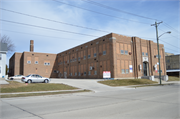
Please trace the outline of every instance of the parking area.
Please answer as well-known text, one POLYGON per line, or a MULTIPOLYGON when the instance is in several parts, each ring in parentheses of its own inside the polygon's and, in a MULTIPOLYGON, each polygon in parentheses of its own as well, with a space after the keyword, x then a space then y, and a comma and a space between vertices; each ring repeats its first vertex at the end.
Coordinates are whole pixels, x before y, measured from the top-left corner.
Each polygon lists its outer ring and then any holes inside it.
POLYGON ((98 83, 98 81, 102 81, 104 79, 65 79, 55 78, 51 78, 51 82, 49 83, 61 83, 76 87, 78 88, 91 90, 95 92, 100 92, 116 90, 124 90, 131 89, 133 88, 128 88, 124 86, 123 88, 123 86, 119 87, 113 87, 105 85, 98 83))

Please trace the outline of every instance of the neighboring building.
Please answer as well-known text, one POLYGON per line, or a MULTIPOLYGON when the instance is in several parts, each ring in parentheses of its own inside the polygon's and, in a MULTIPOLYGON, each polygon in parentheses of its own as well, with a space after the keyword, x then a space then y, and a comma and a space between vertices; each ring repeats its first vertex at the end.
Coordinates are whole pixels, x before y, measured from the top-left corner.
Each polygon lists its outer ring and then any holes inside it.
POLYGON ((54 64, 56 56, 56 54, 45 53, 41 53, 33 52, 34 47, 33 45, 33 41, 31 40, 30 48, 30 52, 16 53, 15 52, 11 58, 10 57, 9 64, 9 75, 11 76, 21 74, 26 76, 30 74, 38 74, 44 77, 53 77, 52 69, 53 69, 54 64))
POLYGON ((175 55, 173 53, 169 53, 165 52, 165 56, 175 55))
POLYGON ((7 44, 5 43, 1 43, 0 41, 0 78, 5 78, 6 72, 6 60, 7 48, 7 44))
MULTIPOLYGON (((158 76, 159 74, 157 44, 152 41, 148 40, 141 39, 137 37, 129 37, 111 33, 101 37, 73 48, 57 54, 52 55, 51 59, 53 66, 47 70, 52 70, 50 71, 48 77, 73 78, 103 78, 103 71, 111 71, 111 78, 119 79, 120 78, 139 78, 143 76, 158 76)), ((40 64, 27 64, 30 58, 32 63, 36 60, 32 60, 38 56, 42 61, 41 63, 42 65, 44 60, 45 62, 47 57, 39 57, 39 54, 47 54, 45 53, 41 53, 37 54, 33 52, 25 52, 21 55, 22 61, 18 58, 20 54, 15 53, 10 60, 11 64, 9 65, 12 66, 18 64, 18 65, 11 68, 12 72, 16 72, 16 71, 20 74, 26 75, 32 73, 37 73, 43 75, 45 71, 40 72, 36 71, 36 67, 40 64), (22 63, 24 65, 19 65, 22 63), (27 65, 29 66, 27 69, 27 65), (17 58, 16 57, 17 54, 17 58)), ((164 46, 160 43, 160 57, 161 69, 162 75, 166 75, 166 66, 165 61, 164 46)), ((39 67, 38 70, 45 69, 45 67, 39 67)), ((13 73, 14 75, 18 73, 13 73)))
POLYGON ((180 72, 180 55, 169 55, 171 56, 167 56, 165 57, 166 61, 166 64, 167 74, 173 76, 179 76, 180 72))

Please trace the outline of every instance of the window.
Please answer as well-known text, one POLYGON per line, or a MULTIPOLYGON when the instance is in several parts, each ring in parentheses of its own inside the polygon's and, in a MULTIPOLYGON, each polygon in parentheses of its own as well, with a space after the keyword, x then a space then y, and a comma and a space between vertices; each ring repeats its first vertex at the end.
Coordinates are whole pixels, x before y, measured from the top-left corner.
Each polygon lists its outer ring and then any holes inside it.
POLYGON ((77 72, 75 72, 75 76, 77 76, 77 72))
POLYGON ((144 56, 144 52, 142 52, 142 56, 144 56))
POLYGON ((70 62, 72 62, 72 59, 70 59, 70 62))
POLYGON ((106 51, 103 51, 103 55, 106 55, 106 51))
POLYGON ((81 74, 82 73, 78 72, 78 76, 81 76, 81 74))
MULTIPOLYGON (((158 58, 158 55, 156 55, 156 58, 158 58)), ((159 55, 160 57, 161 59, 161 55, 159 55)))
POLYGON ((86 72, 84 72, 84 75, 86 75, 86 72))
POLYGON ((78 57, 78 61, 80 61, 80 57, 78 57))
POLYGON ((35 61, 35 64, 38 64, 38 61, 35 61))
POLYGON ((128 51, 126 49, 125 52, 126 56, 128 53, 128 51))
POLYGON ((73 61, 76 61, 76 57, 75 60, 73 61))
POLYGON ((148 53, 146 53, 146 56, 148 56, 148 53))
POLYGON ((88 55, 88 59, 92 56, 88 55))
POLYGON ((72 73, 69 75, 72 76, 72 73))
POLYGON ((52 72, 57 73, 57 71, 55 70, 52 72))
POLYGON ((96 53, 94 53, 94 57, 96 57, 96 53))
POLYGON ((69 60, 67 60, 67 63, 69 63, 69 60))
POLYGON ((94 71, 94 75, 97 75, 97 71, 94 71))
POLYGON ((86 56, 84 56, 84 59, 86 59, 86 56))
POLYGON ((45 62, 44 65, 50 65, 50 63, 45 62))
POLYGON ((28 64, 31 64, 31 61, 27 61, 28 64))
POLYGON ((91 71, 90 70, 88 75, 91 75, 91 71))
POLYGON ((124 69, 121 70, 123 75, 124 73, 125 75, 125 70, 124 69))
POLYGON ((167 60, 167 63, 170 63, 170 60, 167 60))
POLYGON ((130 73, 129 72, 128 68, 127 70, 126 68, 126 74, 130 73))
POLYGON ((124 54, 124 50, 121 50, 121 54, 124 54))
POLYGON ((170 69, 170 66, 168 64, 168 69, 170 69))

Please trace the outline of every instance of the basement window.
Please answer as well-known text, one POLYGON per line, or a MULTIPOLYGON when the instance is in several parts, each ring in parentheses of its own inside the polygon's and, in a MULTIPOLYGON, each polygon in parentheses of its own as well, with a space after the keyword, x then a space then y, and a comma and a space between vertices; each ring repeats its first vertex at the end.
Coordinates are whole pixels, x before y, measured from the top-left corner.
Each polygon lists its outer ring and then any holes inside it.
POLYGON ((97 75, 97 71, 94 71, 94 75, 97 75))
POLYGON ((86 75, 86 72, 84 72, 84 75, 86 75))
POLYGON ((86 59, 86 56, 84 56, 84 59, 86 59))
POLYGON ((142 52, 142 56, 144 56, 144 52, 142 52))
POLYGON ((128 51, 126 50, 125 49, 125 54, 128 55, 128 51))
POLYGON ((126 68, 126 74, 130 73, 129 72, 128 68, 127 70, 126 68))
POLYGON ((146 53, 146 56, 148 56, 148 53, 146 53))
POLYGON ((123 69, 121 70, 122 74, 125 74, 125 69, 123 69))
POLYGON ((90 70, 88 75, 91 75, 91 71, 90 70))
POLYGON ((98 54, 94 53, 94 57, 96 57, 96 55, 98 54))

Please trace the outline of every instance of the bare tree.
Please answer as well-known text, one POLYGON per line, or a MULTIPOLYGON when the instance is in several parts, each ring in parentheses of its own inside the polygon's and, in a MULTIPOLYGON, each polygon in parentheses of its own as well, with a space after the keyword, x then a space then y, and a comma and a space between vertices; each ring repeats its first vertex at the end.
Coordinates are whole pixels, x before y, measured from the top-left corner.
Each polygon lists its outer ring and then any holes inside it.
POLYGON ((7 47, 8 53, 9 54, 13 52, 14 52, 15 48, 15 45, 14 44, 8 36, 6 35, 1 36, 1 33, 0 35, 0 42, 3 43, 7 43, 7 47))

